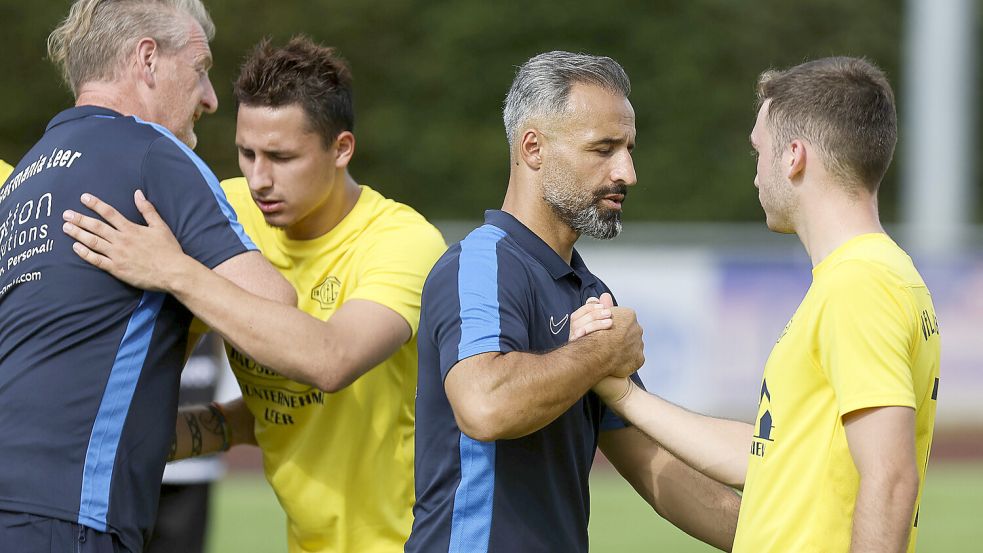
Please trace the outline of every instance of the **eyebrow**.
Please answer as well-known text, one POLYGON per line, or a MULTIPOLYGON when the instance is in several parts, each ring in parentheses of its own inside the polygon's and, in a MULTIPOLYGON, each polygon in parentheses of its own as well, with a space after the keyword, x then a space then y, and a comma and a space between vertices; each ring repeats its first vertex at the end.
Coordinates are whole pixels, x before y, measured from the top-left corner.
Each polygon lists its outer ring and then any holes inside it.
POLYGON ((631 146, 634 146, 634 141, 629 141, 625 138, 614 138, 609 137, 603 138, 587 143, 589 148, 593 147, 602 146, 615 146, 627 143, 631 146))

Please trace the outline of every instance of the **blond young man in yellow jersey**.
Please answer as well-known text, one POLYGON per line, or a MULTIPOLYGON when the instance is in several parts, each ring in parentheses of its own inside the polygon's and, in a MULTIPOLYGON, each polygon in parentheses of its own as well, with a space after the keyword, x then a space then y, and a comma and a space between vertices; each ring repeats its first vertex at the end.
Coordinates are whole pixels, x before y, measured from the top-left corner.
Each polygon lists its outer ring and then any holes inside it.
POLYGON ((414 397, 417 371, 416 336, 422 287, 431 266, 446 248, 440 233, 412 208, 387 199, 367 186, 359 186, 346 169, 354 151, 350 72, 332 50, 300 37, 277 49, 263 41, 244 64, 235 87, 239 105, 236 140, 243 177, 222 183, 243 227, 267 258, 296 287, 301 310, 282 309, 219 283, 179 253, 147 201, 137 203, 150 226, 131 225, 98 202, 94 208, 119 231, 89 226, 93 232, 112 233, 113 249, 99 252, 107 262, 100 265, 135 285, 173 291, 198 317, 225 336, 244 401, 181 410, 176 429, 175 459, 215 451, 237 444, 257 443, 263 450, 265 472, 288 517, 288 547, 291 552, 400 553, 412 526, 414 397), (245 344, 251 345, 252 359, 242 353, 245 344))
POLYGON ((882 72, 866 61, 852 58, 828 58, 761 75, 758 86, 760 109, 750 139, 758 155, 756 185, 770 230, 798 235, 814 264, 812 287, 779 337, 765 368, 755 425, 701 416, 679 408, 623 380, 608 379, 595 388, 615 410, 690 465, 717 480, 744 490, 733 552, 753 553, 911 552, 915 548, 919 501, 932 439, 939 376, 940 338, 931 296, 909 257, 884 233, 878 218, 876 190, 892 158, 897 135, 893 93, 882 72))

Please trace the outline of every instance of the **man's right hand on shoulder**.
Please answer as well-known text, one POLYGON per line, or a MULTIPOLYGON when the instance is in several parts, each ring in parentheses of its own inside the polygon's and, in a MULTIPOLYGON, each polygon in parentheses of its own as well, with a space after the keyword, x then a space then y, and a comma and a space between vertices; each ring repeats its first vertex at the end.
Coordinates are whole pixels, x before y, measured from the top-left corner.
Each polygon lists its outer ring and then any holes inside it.
POLYGON ((81 200, 84 205, 97 213, 102 219, 86 216, 71 210, 64 212, 64 232, 76 241, 72 248, 82 259, 134 287, 154 291, 171 291, 173 278, 180 273, 180 263, 187 257, 174 235, 141 191, 137 190, 134 196, 136 206, 148 224, 142 225, 130 221, 110 205, 89 194, 83 194, 81 200))

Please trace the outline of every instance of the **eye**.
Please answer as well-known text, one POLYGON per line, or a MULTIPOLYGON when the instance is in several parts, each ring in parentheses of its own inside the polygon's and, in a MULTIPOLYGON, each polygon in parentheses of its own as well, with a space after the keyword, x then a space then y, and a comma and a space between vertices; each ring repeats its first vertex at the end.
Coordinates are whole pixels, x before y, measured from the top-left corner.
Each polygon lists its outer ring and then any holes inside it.
POLYGON ((240 157, 242 157, 246 159, 252 159, 255 157, 255 153, 253 151, 244 149, 239 149, 239 153, 240 157))

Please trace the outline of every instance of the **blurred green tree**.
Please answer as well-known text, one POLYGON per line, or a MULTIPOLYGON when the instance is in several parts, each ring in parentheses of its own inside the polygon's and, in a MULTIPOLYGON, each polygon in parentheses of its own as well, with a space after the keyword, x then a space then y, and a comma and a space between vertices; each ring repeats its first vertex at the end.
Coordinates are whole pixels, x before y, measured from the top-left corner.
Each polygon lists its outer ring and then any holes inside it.
MULTIPOLYGON (((895 0, 803 0, 799 2, 711 0, 640 0, 528 2, 475 0, 433 1, 389 0, 309 0, 301 1, 231 0, 207 2, 219 31, 212 45, 215 61, 212 77, 220 98, 219 112, 199 121, 199 153, 221 178, 238 175, 234 144, 235 109, 230 89, 242 58, 261 37, 270 36, 279 44, 298 32, 335 47, 351 62, 355 78, 357 154, 351 170, 356 178, 414 206, 431 218, 477 220, 484 209, 500 205, 508 173, 508 152, 501 121, 501 105, 517 65, 540 51, 562 49, 609 55, 623 64, 634 84, 631 99, 637 114, 638 142, 635 159, 639 182, 626 204, 626 219, 669 221, 758 221, 761 215, 753 185, 754 167, 747 138, 754 116, 754 84, 760 71, 829 55, 864 55, 882 66, 898 88, 902 3, 895 0)), ((52 115, 71 104, 70 94, 44 56, 45 36, 67 12, 69 0, 31 2, 0 0, 6 56, 0 57, 0 73, 6 77, 0 91, 0 156, 14 163, 37 138, 52 115)), ((892 169, 882 190, 884 219, 893 220, 897 211, 897 171, 892 169)))

